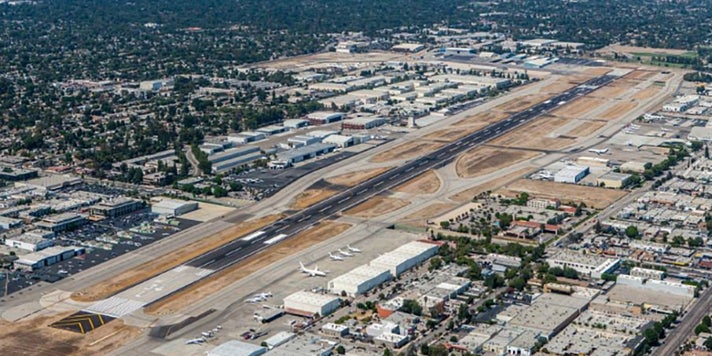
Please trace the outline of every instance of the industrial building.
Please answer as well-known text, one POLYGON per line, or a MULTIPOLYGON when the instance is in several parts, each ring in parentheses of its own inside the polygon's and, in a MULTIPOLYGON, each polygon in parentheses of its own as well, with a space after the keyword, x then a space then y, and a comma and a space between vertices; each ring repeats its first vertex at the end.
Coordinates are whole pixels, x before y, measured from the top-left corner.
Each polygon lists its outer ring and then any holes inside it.
POLYGON ((214 164, 225 161, 232 160, 232 159, 260 152, 260 148, 258 147, 248 146, 250 147, 241 147, 230 149, 225 151, 208 157, 209 161, 214 164))
POLYGON ((587 166, 567 165, 553 176, 555 182, 576 184, 587 175, 589 174, 589 167, 587 166))
POLYGON ((619 189, 625 187, 630 183, 632 176, 628 174, 612 172, 609 172, 597 178, 597 185, 602 187, 619 189))
POLYGON ((4 244, 7 246, 20 249, 27 251, 34 252, 44 249, 53 245, 55 243, 51 240, 42 237, 34 234, 26 233, 17 236, 11 237, 6 237, 4 244))
POLYGON ((337 297, 329 295, 320 294, 304 291, 299 291, 284 298, 283 302, 284 310, 288 313, 308 317, 320 316, 322 317, 330 314, 336 310, 341 306, 341 300, 337 297))
POLYGON ((637 267, 631 268, 630 275, 632 276, 647 279, 663 280, 665 277, 665 272, 663 271, 643 268, 637 267))
POLYGON ((338 294, 344 293, 349 296, 354 297, 365 293, 379 285, 393 278, 388 268, 364 265, 354 269, 346 274, 339 276, 328 282, 328 289, 331 293, 338 294))
POLYGON ((288 342, 296 337, 296 334, 290 332, 282 331, 269 338, 264 341, 264 342, 268 349, 270 350, 288 342))
POLYGON ((352 136, 338 135, 330 135, 322 140, 323 143, 332 144, 336 145, 339 148, 343 148, 352 146, 354 143, 354 139, 352 136))
POLYGON ((693 298, 695 294, 695 286, 663 280, 651 279, 647 279, 630 275, 619 275, 617 279, 618 284, 649 291, 655 293, 667 293, 686 297, 693 298))
POLYGON ((83 182, 82 178, 66 175, 50 175, 19 182, 15 182, 15 187, 29 187, 42 190, 51 191, 55 191, 72 186, 77 185, 83 182))
POLYGON ((348 326, 340 324, 330 323, 325 323, 321 328, 321 332, 326 335, 332 337, 344 337, 349 335, 350 331, 348 326))
POLYGON ((38 170, 13 168, 7 167, 3 167, 0 171, 0 179, 8 181, 15 181, 26 180, 38 177, 38 170))
POLYGON ((642 174, 650 164, 651 163, 644 162, 630 161, 623 163, 620 167, 620 171, 624 173, 638 173, 642 174))
POLYGON ((395 45, 390 49, 397 52, 408 52, 413 53, 418 52, 424 49, 424 45, 416 43, 403 43, 395 45))
POLYGON ((158 202, 154 203, 151 208, 152 212, 160 215, 176 217, 197 209, 198 209, 198 202, 177 200, 173 199, 163 199, 158 202))
POLYGON ((227 136, 227 140, 234 143, 239 144, 246 144, 257 141, 264 140, 266 136, 263 132, 256 132, 246 131, 248 132, 243 132, 233 135, 227 136))
POLYGON ((340 112, 327 112, 323 111, 321 112, 315 112, 307 115, 308 120, 311 125, 321 125, 339 121, 343 120, 345 114, 340 112))
POLYGON ((362 130, 371 129, 383 125, 387 123, 386 119, 379 117, 361 117, 345 120, 342 123, 342 129, 362 130))
POLYGON ((144 206, 144 202, 140 200, 122 197, 119 197, 115 199, 103 201, 91 207, 91 214, 96 216, 113 217, 125 215, 140 209, 144 206))
POLYGON ((321 141, 321 138, 312 136, 302 135, 298 135, 293 137, 287 139, 287 141, 289 146, 294 147, 301 147, 310 145, 321 141))
POLYGON ((267 126, 257 129, 256 131, 257 133, 261 133, 268 136, 275 135, 286 131, 286 129, 284 126, 270 125, 271 126, 267 126))
POLYGON ((309 122, 308 120, 298 119, 287 119, 282 123, 284 127, 290 129, 290 130, 295 129, 301 128, 309 126, 309 122))
POLYGON ((8 217, 4 216, 0 216, 0 229, 5 229, 5 230, 21 226, 22 224, 22 220, 8 217))
POLYGON ((73 258, 73 257, 84 253, 84 248, 80 247, 72 247, 52 246, 54 247, 49 247, 41 251, 31 253, 23 256, 14 262, 15 268, 23 270, 34 271, 46 266, 49 266, 59 262, 73 258))
POLYGON ((34 223, 36 227, 54 232, 59 232, 72 229, 87 223, 86 217, 82 215, 71 213, 65 213, 44 217, 41 221, 34 223))
POLYGON ((586 255, 569 251, 559 250, 548 252, 549 256, 546 260, 550 267, 571 268, 575 270, 584 277, 589 277, 595 279, 600 279, 603 273, 610 273, 614 271, 619 267, 621 260, 616 258, 607 258, 595 255, 587 254, 586 255))
POLYGON ((301 147, 291 150, 278 153, 276 161, 284 162, 290 165, 296 163, 322 155, 333 151, 337 147, 333 144, 325 143, 316 143, 301 147))
POLYGON ((426 242, 414 241, 400 247, 393 251, 384 254, 371 261, 369 265, 374 267, 385 268, 389 270, 392 275, 397 277, 404 272, 428 259, 436 254, 438 250, 438 245, 426 242))
POLYGON ((265 347, 255 345, 237 340, 231 340, 220 345, 214 348, 207 353, 208 356, 258 356, 263 354, 267 351, 265 347))
POLYGON ((215 163, 211 166, 211 172, 215 174, 226 172, 237 168, 244 167, 248 166, 253 163, 260 160, 265 159, 265 156, 260 152, 253 153, 236 157, 226 161, 215 163))

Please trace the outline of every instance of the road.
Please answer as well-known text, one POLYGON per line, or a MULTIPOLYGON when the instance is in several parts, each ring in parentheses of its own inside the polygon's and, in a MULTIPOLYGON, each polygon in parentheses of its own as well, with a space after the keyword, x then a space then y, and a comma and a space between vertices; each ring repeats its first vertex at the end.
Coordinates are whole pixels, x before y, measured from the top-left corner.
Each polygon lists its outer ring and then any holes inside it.
POLYGON ((525 111, 516 113, 501 121, 489 125, 428 154, 420 158, 406 162, 405 164, 387 171, 356 186, 348 189, 299 212, 276 222, 260 231, 240 238, 187 262, 187 265, 218 271, 237 263, 256 253, 293 236, 325 219, 331 218, 340 213, 419 175, 428 170, 444 167, 460 154, 474 147, 482 144, 557 108, 562 105, 587 94, 612 81, 618 77, 606 75, 594 78, 551 99, 533 106, 525 111))
POLYGON ((694 329, 700 322, 703 317, 709 313, 710 305, 712 302, 712 288, 708 287, 694 302, 694 305, 688 311, 680 323, 675 329, 671 330, 664 340, 665 344, 653 350, 652 356, 667 356, 677 354, 681 345, 686 341, 689 336, 693 334, 694 329))

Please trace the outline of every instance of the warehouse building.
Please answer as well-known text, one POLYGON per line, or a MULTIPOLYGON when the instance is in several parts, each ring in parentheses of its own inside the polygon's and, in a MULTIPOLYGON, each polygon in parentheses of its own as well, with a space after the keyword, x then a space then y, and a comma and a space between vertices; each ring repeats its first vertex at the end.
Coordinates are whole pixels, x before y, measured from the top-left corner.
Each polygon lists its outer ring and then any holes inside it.
POLYGON ((265 340, 264 342, 267 346, 268 349, 272 349, 288 342, 296 337, 296 334, 290 332, 282 331, 265 340))
POLYGON ((382 255, 371 261, 369 264, 371 266, 388 269, 393 276, 398 276, 413 267, 423 262, 437 253, 438 249, 438 245, 430 243, 418 241, 413 241, 398 248, 392 251, 382 255))
POLYGON ((322 140, 323 143, 332 144, 336 145, 339 148, 343 148, 352 146, 354 143, 354 139, 352 136, 338 135, 330 135, 322 140))
POLYGON ((288 120, 284 120, 283 125, 284 127, 289 129, 291 130, 305 127, 309 126, 309 122, 308 120, 298 119, 286 119, 288 120))
POLYGON ((589 174, 589 167, 587 166, 568 165, 554 175, 554 180, 555 182, 576 184, 587 175, 589 174))
POLYGON ((321 317, 329 315, 341 306, 341 300, 337 297, 304 291, 299 291, 284 298, 283 302, 284 306, 284 310, 288 313, 308 317, 321 317))
POLYGON ((321 141, 321 138, 312 136, 302 135, 299 135, 292 137, 287 140, 289 146, 294 147, 301 147, 311 145, 313 144, 321 141))
POLYGON ((17 181, 26 180, 38 177, 38 171, 36 170, 24 169, 20 169, 8 167, 3 167, 0 171, 0 179, 10 181, 17 181))
POLYGON ((211 350, 206 354, 209 356, 258 356, 263 354, 267 351, 265 347, 255 345, 244 342, 237 340, 231 340, 220 345, 211 350))
POLYGON ((34 252, 23 256, 14 262, 14 267, 18 269, 30 271, 35 271, 44 267, 52 265, 59 262, 73 258, 73 257, 84 253, 84 248, 80 247, 71 247, 53 246, 38 252, 34 252))
POLYGON ((321 328, 321 332, 325 335, 332 337, 344 337, 349 335, 350 331, 348 326, 340 324, 330 323, 325 323, 321 328))
POLYGON ((619 275, 616 281, 619 284, 655 293, 667 293, 681 296, 689 298, 693 298, 695 294, 695 286, 674 282, 664 280, 650 279, 628 275, 619 275))
POLYGON ((83 182, 82 178, 68 175, 50 175, 19 182, 15 182, 15 187, 27 187, 50 191, 54 191, 80 184, 83 182))
POLYGON ((630 275, 633 276, 648 279, 663 280, 665 277, 665 272, 663 271, 643 268, 637 267, 631 268, 630 275))
POLYGON ((570 251, 559 250, 548 253, 549 257, 546 260, 550 267, 571 268, 575 270, 582 276, 596 279, 600 279, 603 273, 610 273, 614 271, 620 266, 621 259, 607 258, 595 255, 587 254, 574 253, 570 251))
POLYGON ((342 129, 349 129, 358 130, 371 129, 376 127, 381 126, 387 123, 386 119, 379 117, 361 117, 345 120, 342 123, 342 129))
POLYGON ((646 168, 650 166, 650 163, 644 162, 629 161, 624 163, 620 166, 620 171, 626 173, 638 173, 643 174, 646 169, 646 168))
POLYGON ((27 251, 34 252, 47 248, 53 245, 53 241, 34 234, 29 234, 28 233, 6 238, 4 244, 7 246, 20 249, 27 251))
POLYGON ((88 223, 86 217, 82 215, 71 213, 64 213, 45 217, 40 221, 35 223, 35 227, 36 226, 42 229, 54 232, 59 232, 69 230, 88 223))
POLYGON ((628 174, 619 173, 613 172, 609 172, 599 177, 596 181, 598 186, 609 188, 613 188, 618 189, 622 188, 628 185, 631 181, 632 176, 628 174))
POLYGON ((270 125, 271 126, 267 126, 257 129, 256 131, 257 133, 261 133, 268 136, 275 135, 283 132, 287 130, 284 126, 270 125))
POLYGON ((198 209, 198 202, 177 200, 173 199, 163 199, 158 202, 154 203, 151 208, 152 212, 156 214, 172 217, 176 217, 197 209, 198 209))
POLYGON ((18 227, 22 224, 22 220, 4 216, 0 216, 0 229, 5 229, 5 230, 13 228, 18 227))
POLYGON ((328 289, 331 293, 338 294, 344 293, 349 296, 354 297, 365 293, 379 285, 393 278, 388 268, 386 268, 363 265, 328 282, 328 289))
POLYGON ((424 49, 424 45, 416 43, 402 43, 394 46, 390 49, 396 52, 408 52, 413 53, 418 52, 424 49))
POLYGON ((140 200, 121 197, 115 198, 115 199, 103 201, 91 207, 90 211, 92 215, 108 217, 115 217, 125 215, 140 209, 144 206, 144 202, 140 200))
POLYGON ((283 162, 289 165, 313 158, 333 151, 337 147, 333 144, 323 143, 315 143, 313 144, 287 151, 278 153, 276 161, 283 162))
POLYGON ((214 164, 225 161, 231 160, 240 157, 260 152, 260 148, 251 146, 249 147, 240 147, 227 150, 218 154, 213 155, 208 157, 209 161, 214 164))
POLYGON ((321 125, 339 121, 343 120, 345 114, 340 112, 330 112, 322 111, 320 112, 315 112, 307 115, 308 120, 311 125, 321 125))
POLYGON ((248 166, 253 163, 260 160, 265 159, 265 156, 260 152, 253 153, 236 157, 229 160, 216 163, 211 166, 212 173, 216 174, 226 172, 240 167, 244 167, 248 166))

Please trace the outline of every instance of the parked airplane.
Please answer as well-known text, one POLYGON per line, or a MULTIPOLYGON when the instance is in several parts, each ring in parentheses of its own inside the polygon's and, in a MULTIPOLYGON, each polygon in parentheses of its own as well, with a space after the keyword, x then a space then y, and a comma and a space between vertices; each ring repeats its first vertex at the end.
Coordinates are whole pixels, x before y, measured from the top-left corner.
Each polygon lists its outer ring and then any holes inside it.
POLYGON ((199 337, 201 338, 197 338, 189 340, 186 341, 186 344, 201 344, 207 341, 205 337, 199 337))
POLYGON ((603 149, 590 149, 587 151, 595 153, 600 155, 601 154, 607 153, 609 149, 607 148, 603 149))
POLYGON ((309 269, 304 266, 302 262, 299 262, 300 266, 300 271, 307 274, 311 277, 320 276, 326 276, 326 272, 324 271, 320 271, 316 265, 314 269, 309 269))
POLYGON ((349 251, 357 253, 361 253, 362 251, 360 249, 353 247, 351 247, 351 246, 347 244, 346 246, 349 251))
POLYGON ((245 300, 245 302, 250 303, 258 303, 264 301, 269 298, 273 296, 271 292, 264 293, 264 292, 252 296, 251 298, 245 300))
POLYGON ((348 257, 352 257, 353 255, 352 253, 345 251, 344 251, 341 249, 339 249, 338 252, 342 255, 348 257))
POLYGON ((264 299, 270 298, 274 295, 270 292, 263 292, 256 295, 254 296, 256 297, 258 296, 264 299))
POLYGON ((333 255, 330 251, 329 253, 329 256, 332 260, 337 261, 342 261, 345 259, 342 257, 337 255, 333 255))

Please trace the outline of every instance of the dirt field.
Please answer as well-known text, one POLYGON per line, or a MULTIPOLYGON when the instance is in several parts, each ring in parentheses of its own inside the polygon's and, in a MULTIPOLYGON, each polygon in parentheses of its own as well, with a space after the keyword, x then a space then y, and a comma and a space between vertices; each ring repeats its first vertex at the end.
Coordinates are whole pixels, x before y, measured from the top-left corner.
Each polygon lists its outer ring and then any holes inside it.
POLYGON ((671 55, 685 55, 688 51, 684 50, 668 49, 660 49, 656 48, 640 47, 620 45, 612 45, 605 47, 598 50, 595 52, 602 53, 612 53, 614 52, 631 54, 636 53, 646 53, 662 55, 670 54, 671 55))
POLYGON ((303 209, 330 197, 338 193, 337 191, 329 189, 308 189, 298 195, 290 205, 288 208, 298 210, 303 209))
POLYGON ((608 121, 619 119, 637 106, 637 102, 626 101, 622 101, 602 113, 597 115, 597 118, 602 119, 608 121))
POLYGON ((385 162, 397 159, 406 159, 416 157, 437 149, 444 145, 441 143, 429 142, 420 140, 403 143, 390 150, 382 152, 372 157, 370 161, 378 163, 385 162))
POLYGON ((550 114, 558 116, 572 118, 579 118, 583 117, 585 113, 589 112, 595 109, 599 106, 607 101, 607 100, 601 98, 591 97, 582 97, 555 110, 550 114))
POLYGON ((617 98, 619 98, 630 89, 626 87, 612 85, 608 85, 601 88, 591 93, 590 96, 604 99, 607 101, 617 98))
POLYGON ((585 120, 579 120, 580 124, 575 128, 566 133, 566 136, 573 136, 579 138, 586 137, 591 135, 606 125, 606 122, 599 121, 585 120))
POLYGON ((144 313, 155 315, 165 315, 175 313, 183 309, 193 301, 198 300, 215 293, 223 288, 284 258, 318 243, 329 239, 349 229, 353 225, 329 221, 325 221, 312 228, 304 231, 293 237, 250 257, 245 260, 198 282, 190 288, 172 295, 162 301, 144 309, 144 313))
POLYGON ((559 198, 563 203, 574 202, 578 203, 582 202, 589 206, 599 209, 605 208, 628 193, 626 191, 584 186, 548 181, 544 181, 525 179, 520 179, 495 192, 504 196, 513 197, 523 192, 527 192, 530 196, 540 198, 559 198))
POLYGON ((657 74, 659 72, 649 71, 636 70, 626 75, 625 78, 629 79, 640 80, 645 80, 657 74))
POLYGON ((456 162, 456 169, 458 176, 465 178, 470 178, 485 175, 520 162, 534 157, 541 154, 537 152, 522 150, 504 149, 484 146, 475 148, 461 155, 456 162))
POLYGON ((498 111, 489 111, 485 112, 481 112, 474 115, 468 117, 455 123, 454 126, 473 125, 479 124, 484 126, 485 124, 497 122, 502 120, 510 116, 509 114, 504 112, 498 111))
POLYGON ((447 199, 460 203, 470 201, 478 194, 488 191, 492 191, 502 186, 520 178, 537 170, 533 167, 521 169, 506 175, 475 186, 461 191, 449 197, 447 199))
POLYGON ((490 142, 490 145, 497 146, 513 147, 535 149, 560 149, 574 143, 573 139, 557 137, 546 137, 552 132, 558 128, 568 123, 569 119, 550 116, 546 116, 537 119, 529 123, 490 142))
POLYGON ((284 216, 280 214, 274 214, 257 219, 241 223, 208 237, 190 244, 180 249, 156 258, 114 277, 87 288, 72 295, 72 299, 83 302, 94 301, 106 298, 130 286, 137 284, 184 263, 189 260, 225 244, 239 237, 249 233, 269 224, 284 216))
POLYGON ((401 222, 415 223, 416 225, 425 226, 427 225, 427 220, 437 216, 455 208, 458 205, 454 204, 440 203, 433 203, 409 215, 401 220, 401 222))
POLYGON ((589 75, 579 74, 578 75, 574 75, 566 77, 569 83, 576 84, 580 84, 585 82, 591 79, 596 76, 589 75))
POLYGON ((659 93, 662 89, 662 87, 656 85, 652 85, 638 92, 634 95, 633 94, 632 99, 640 101, 641 100, 645 100, 659 93))
POLYGON ((422 137, 424 139, 439 142, 447 143, 452 142, 465 136, 487 125, 484 121, 480 123, 466 126, 461 126, 439 130, 422 137))
POLYGON ((87 334, 82 335, 68 331, 52 328, 48 325, 74 312, 68 312, 59 314, 39 317, 28 320, 11 323, 0 319, 0 330, 2 330, 2 337, 0 337, 0 347, 5 355, 21 355, 44 356, 69 355, 85 355, 90 354, 105 355, 125 344, 128 340, 132 340, 139 336, 140 330, 134 327, 127 326, 120 320, 115 320, 87 334))
POLYGON ((432 194, 438 191, 441 185, 440 179, 437 175, 432 169, 403 184, 397 187, 393 190, 400 192, 412 194, 432 194))
POLYGON ((198 209, 183 215, 180 217, 185 219, 204 222, 227 214, 236 209, 232 207, 228 207, 220 205, 207 203, 203 202, 199 202, 198 209))
POLYGON ((335 185, 351 187, 361 183, 382 173, 391 168, 389 167, 382 167, 373 169, 360 171, 351 172, 337 176, 331 177, 325 179, 327 182, 335 185))
POLYGON ((590 68, 586 68, 585 72, 588 74, 594 75, 595 76, 599 76, 604 75, 612 71, 613 69, 605 67, 592 67, 590 68))
POLYGON ((376 217, 396 211, 410 204, 410 202, 405 200, 380 196, 376 196, 346 211, 345 214, 365 218, 371 218, 376 217))
POLYGON ((545 93, 557 94, 572 88, 576 85, 563 80, 560 80, 555 82, 548 85, 540 90, 540 92, 545 93))
POLYGON ((501 104, 493 109, 506 112, 518 112, 526 109, 538 103, 545 101, 551 97, 551 95, 546 95, 543 94, 539 95, 527 95, 520 97, 515 98, 505 103, 501 104))

